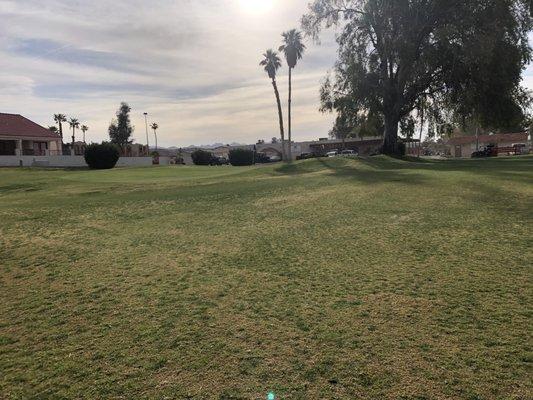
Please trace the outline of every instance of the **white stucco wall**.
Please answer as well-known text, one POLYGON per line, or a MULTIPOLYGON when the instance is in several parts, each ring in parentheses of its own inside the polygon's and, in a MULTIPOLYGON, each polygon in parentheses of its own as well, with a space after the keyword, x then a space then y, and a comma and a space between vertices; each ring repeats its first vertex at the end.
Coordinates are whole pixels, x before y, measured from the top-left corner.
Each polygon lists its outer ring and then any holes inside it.
MULTIPOLYGON (((0 167, 14 167, 19 166, 30 167, 34 166, 39 167, 57 167, 61 168, 78 167, 87 167, 83 156, 0 156, 0 167)), ((152 157, 121 157, 117 163, 117 167, 129 167, 152 166, 152 157)), ((159 157, 160 165, 170 165, 170 157, 159 157)))

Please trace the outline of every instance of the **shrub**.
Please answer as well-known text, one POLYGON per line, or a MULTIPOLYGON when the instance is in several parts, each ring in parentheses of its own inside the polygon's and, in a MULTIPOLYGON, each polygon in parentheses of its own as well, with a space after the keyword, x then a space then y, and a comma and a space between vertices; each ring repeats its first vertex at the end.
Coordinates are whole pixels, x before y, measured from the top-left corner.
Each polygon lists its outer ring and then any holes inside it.
POLYGON ((194 151, 191 155, 192 160, 195 165, 211 165, 212 162, 214 157, 212 153, 204 150, 199 149, 194 151))
POLYGON ((232 149, 229 153, 229 159, 230 163, 234 166, 248 166, 254 164, 254 151, 245 149, 232 149))
POLYGON ((120 156, 119 150, 117 146, 111 143, 104 142, 101 144, 94 143, 87 146, 85 150, 84 157, 86 162, 91 169, 110 169, 114 168, 120 156))

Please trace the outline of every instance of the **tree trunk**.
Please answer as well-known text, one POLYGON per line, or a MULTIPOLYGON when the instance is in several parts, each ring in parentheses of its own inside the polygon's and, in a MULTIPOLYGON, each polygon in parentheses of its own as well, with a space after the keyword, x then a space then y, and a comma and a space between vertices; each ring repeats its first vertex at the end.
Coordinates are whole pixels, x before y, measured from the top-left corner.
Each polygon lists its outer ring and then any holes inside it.
POLYGON ((287 161, 287 157, 285 145, 285 137, 283 123, 283 118, 281 102, 278 89, 277 84, 275 79, 272 79, 272 83, 274 90, 276 98, 278 109, 279 120, 280 128, 280 132, 282 148, 282 155, 283 161, 287 161))
POLYGON ((73 128, 72 143, 73 147, 74 146, 75 140, 75 128, 73 128))
POLYGON ((421 114, 421 119, 420 124, 421 122, 419 139, 418 154, 418 158, 422 157, 421 156, 422 139, 424 123, 424 110, 422 105, 420 112, 421 114))
POLYGON ((288 154, 289 162, 292 162, 292 128, 291 113, 292 91, 292 68, 289 68, 289 81, 288 102, 288 154))
POLYGON ((392 115, 388 115, 385 112, 385 127, 383 147, 383 154, 395 156, 400 155, 400 150, 398 144, 398 132, 399 118, 392 115))
POLYGON ((62 124, 63 123, 59 122, 59 132, 61 139, 62 144, 63 142, 63 137, 62 124))

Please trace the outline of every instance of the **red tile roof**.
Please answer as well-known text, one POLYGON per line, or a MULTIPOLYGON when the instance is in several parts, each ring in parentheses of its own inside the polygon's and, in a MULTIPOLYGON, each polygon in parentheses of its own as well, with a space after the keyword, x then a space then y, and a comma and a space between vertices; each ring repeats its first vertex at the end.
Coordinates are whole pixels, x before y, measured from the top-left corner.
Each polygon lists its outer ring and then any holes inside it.
MULTIPOLYGON (((521 143, 525 143, 528 139, 528 133, 507 133, 505 134, 483 135, 479 135, 479 143, 490 144, 496 144, 504 142, 521 143)), ((476 136, 463 136, 450 139, 447 144, 452 145, 475 144, 477 139, 476 140, 476 136)))
POLYGON ((60 139, 60 136, 20 115, 16 114, 10 114, 0 113, 0 136, 24 137, 60 139))

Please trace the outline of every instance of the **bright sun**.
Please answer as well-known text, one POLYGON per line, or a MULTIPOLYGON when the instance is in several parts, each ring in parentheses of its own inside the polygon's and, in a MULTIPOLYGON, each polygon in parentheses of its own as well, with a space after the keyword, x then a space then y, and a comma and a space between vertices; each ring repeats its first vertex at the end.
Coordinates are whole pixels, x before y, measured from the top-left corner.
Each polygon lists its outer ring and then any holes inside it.
POLYGON ((270 11, 273 7, 274 0, 239 0, 241 7, 245 12, 255 14, 261 14, 270 11))

